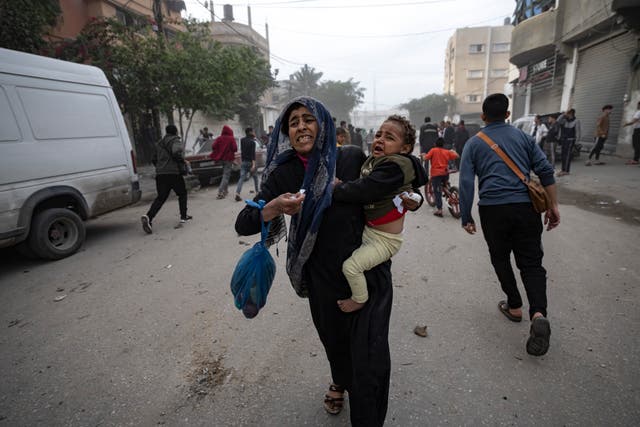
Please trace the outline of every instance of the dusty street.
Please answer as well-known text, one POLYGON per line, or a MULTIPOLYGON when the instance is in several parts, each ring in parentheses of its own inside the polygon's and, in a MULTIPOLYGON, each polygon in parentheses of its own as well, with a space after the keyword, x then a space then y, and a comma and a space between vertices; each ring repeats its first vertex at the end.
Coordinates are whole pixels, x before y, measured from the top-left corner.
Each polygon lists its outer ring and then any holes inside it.
MULTIPOLYGON (((229 200, 215 200, 216 187, 190 193, 190 212, 195 220, 176 230, 177 201, 170 198, 154 223, 154 235, 144 235, 138 221, 148 202, 111 213, 88 223, 87 242, 79 254, 57 262, 28 261, 9 250, 0 251, 0 426, 86 426, 109 425, 252 426, 349 425, 348 408, 336 417, 327 415, 321 401, 330 381, 328 365, 310 318, 307 302, 296 296, 284 275, 285 245, 280 243, 276 277, 267 305, 255 319, 247 321, 233 305, 228 283, 239 256, 258 238, 237 238, 232 225, 242 204, 229 200)), ((407 219, 404 246, 393 262, 394 300, 390 334, 392 357, 391 391, 387 421, 388 426, 465 425, 636 425, 640 422, 640 315, 637 306, 640 295, 640 224, 632 207, 623 215, 601 215, 584 196, 565 199, 579 205, 561 205, 562 225, 556 230, 544 233, 545 263, 549 278, 549 315, 552 327, 550 353, 537 360, 524 352, 529 323, 509 323, 496 309, 502 297, 482 235, 468 236, 447 212, 442 219, 434 217, 427 205, 407 219), (428 325, 428 338, 417 337, 412 330, 418 324, 428 325)))

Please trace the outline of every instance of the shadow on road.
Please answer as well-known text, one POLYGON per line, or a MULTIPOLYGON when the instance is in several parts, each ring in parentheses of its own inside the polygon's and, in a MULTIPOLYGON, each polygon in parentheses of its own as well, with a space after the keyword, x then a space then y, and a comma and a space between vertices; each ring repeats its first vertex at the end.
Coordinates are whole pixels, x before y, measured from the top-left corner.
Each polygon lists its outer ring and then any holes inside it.
POLYGON ((573 205, 579 208, 592 212, 612 217, 618 220, 631 225, 640 226, 640 210, 626 205, 619 200, 608 195, 594 194, 590 194, 570 189, 560 186, 558 190, 558 197, 561 204, 573 205))

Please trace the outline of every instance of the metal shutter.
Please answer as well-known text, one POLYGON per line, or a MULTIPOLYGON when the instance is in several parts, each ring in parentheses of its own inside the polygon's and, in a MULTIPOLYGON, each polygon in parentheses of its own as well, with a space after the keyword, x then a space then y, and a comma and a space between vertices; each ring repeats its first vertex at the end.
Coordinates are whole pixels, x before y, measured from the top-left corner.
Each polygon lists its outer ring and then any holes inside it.
POLYGON ((593 147, 596 121, 601 112, 602 105, 610 104, 614 107, 610 117, 610 128, 604 151, 612 153, 615 149, 621 124, 623 109, 623 98, 628 88, 630 73, 630 61, 636 50, 637 43, 636 38, 630 31, 598 44, 591 46, 579 51, 578 66, 573 96, 573 107, 576 111, 576 117, 581 121, 581 143, 587 148, 593 147))

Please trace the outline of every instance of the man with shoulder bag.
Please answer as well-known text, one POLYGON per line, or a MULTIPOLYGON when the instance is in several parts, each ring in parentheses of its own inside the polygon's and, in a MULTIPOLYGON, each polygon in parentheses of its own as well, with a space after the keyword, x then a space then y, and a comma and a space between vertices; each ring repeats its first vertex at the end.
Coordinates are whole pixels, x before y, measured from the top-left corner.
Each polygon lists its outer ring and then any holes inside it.
POLYGON ((187 192, 183 175, 188 174, 189 168, 189 164, 184 158, 182 140, 177 134, 177 129, 175 125, 168 125, 166 128, 166 135, 155 144, 155 151, 152 161, 155 166, 156 172, 156 180, 157 196, 150 207, 146 215, 142 215, 141 219, 143 230, 148 234, 152 234, 152 221, 167 199, 172 189, 178 197, 180 217, 180 223, 185 223, 193 218, 187 214, 187 192))
POLYGON ((460 174, 460 202, 462 226, 470 234, 475 234, 476 228, 471 212, 474 196, 475 175, 479 177, 479 211, 483 234, 488 245, 491 262, 507 299, 498 303, 498 310, 511 321, 520 322, 523 316, 522 310, 523 302, 517 285, 510 258, 512 251, 519 269, 529 302, 530 331, 525 350, 533 356, 542 356, 548 351, 551 331, 547 316, 546 271, 542 265, 543 254, 541 238, 543 226, 540 214, 544 212, 544 223, 549 231, 558 226, 560 222, 553 168, 540 148, 532 137, 504 122, 510 115, 508 110, 509 100, 504 94, 491 94, 483 101, 482 112, 486 127, 468 141, 463 151, 460 174), (542 186, 530 180, 529 173, 531 169, 539 178, 542 186))

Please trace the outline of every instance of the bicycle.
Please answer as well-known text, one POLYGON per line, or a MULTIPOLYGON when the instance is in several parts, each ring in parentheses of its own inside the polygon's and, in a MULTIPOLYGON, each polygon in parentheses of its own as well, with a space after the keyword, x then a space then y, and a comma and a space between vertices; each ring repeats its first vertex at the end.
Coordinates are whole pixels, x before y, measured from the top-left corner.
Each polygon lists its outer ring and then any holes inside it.
MULTIPOLYGON (((454 218, 459 219, 461 215, 459 203, 459 189, 455 186, 451 186, 449 180, 446 180, 442 187, 442 196, 444 201, 446 201, 449 212, 454 218)), ((431 183, 431 178, 425 186, 426 201, 430 206, 434 207, 436 206, 435 195, 431 183)), ((448 169, 449 174, 458 172, 458 170, 448 169)))

